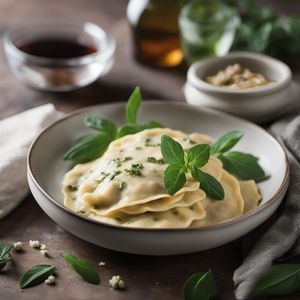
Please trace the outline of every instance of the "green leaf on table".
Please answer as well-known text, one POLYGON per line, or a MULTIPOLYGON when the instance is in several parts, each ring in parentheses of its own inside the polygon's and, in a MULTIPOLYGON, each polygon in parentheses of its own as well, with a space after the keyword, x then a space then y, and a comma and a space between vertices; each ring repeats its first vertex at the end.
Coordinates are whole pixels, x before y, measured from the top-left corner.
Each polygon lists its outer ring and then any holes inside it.
POLYGON ((209 272, 202 272, 196 273, 190 276, 186 281, 183 287, 183 292, 184 300, 208 300, 212 299, 212 297, 216 296, 217 292, 216 286, 213 274, 211 270, 207 271, 209 272))
POLYGON ((83 163, 93 159, 95 159, 102 155, 105 151, 112 140, 111 136, 103 132, 99 132, 99 133, 82 138, 79 142, 74 145, 68 150, 64 156, 64 160, 70 160, 77 164, 78 163, 83 163))
POLYGON ((235 146, 239 141, 242 138, 243 134, 242 132, 235 130, 233 131, 231 131, 223 135, 214 142, 211 147, 211 154, 222 153, 223 153, 229 150, 235 146))
POLYGON ((267 178, 267 177, 264 171, 261 167, 258 162, 258 158, 250 154, 242 153, 243 152, 231 151, 233 152, 228 152, 218 156, 218 157, 222 162, 225 170, 241 179, 245 180, 249 180, 251 179, 257 182, 261 181, 267 178))
POLYGON ((7 244, 0 242, 0 271, 5 267, 6 263, 12 260, 12 259, 9 253, 13 247, 13 243, 11 242, 7 244))
POLYGON ((111 121, 107 119, 99 117, 91 116, 89 116, 84 119, 84 124, 88 127, 92 129, 93 129, 104 132, 105 133, 112 137, 112 139, 116 136, 117 128, 115 124, 111 121))
POLYGON ((199 168, 203 166, 208 162, 210 154, 210 146, 207 144, 199 144, 194 146, 187 151, 187 163, 189 167, 195 167, 199 168))
POLYGON ((87 260, 81 259, 70 253, 66 252, 62 252, 61 254, 64 259, 81 277, 86 281, 92 284, 98 285, 100 282, 100 278, 97 271, 93 265, 88 261, 87 260))
POLYGON ((164 182, 166 191, 169 195, 173 195, 179 190, 182 188, 186 181, 186 176, 183 168, 179 166, 175 165, 170 165, 165 169, 164 174, 164 182))
POLYGON ((137 121, 137 113, 139 109, 142 98, 141 92, 139 87, 136 87, 131 95, 128 100, 126 107, 126 112, 127 122, 135 124, 137 121))
POLYGON ((20 286, 22 289, 30 287, 41 283, 45 281, 48 277, 54 273, 56 269, 55 266, 46 264, 39 264, 41 265, 36 265, 31 268, 23 274, 20 280, 20 286))
POLYGON ((207 195, 208 196, 216 200, 223 200, 225 196, 223 187, 222 186, 219 181, 217 181, 214 177, 209 174, 204 172, 197 168, 194 167, 190 169, 192 175, 194 179, 200 182, 200 187, 207 195))
POLYGON ((161 139, 161 151, 164 161, 170 164, 172 164, 184 167, 185 163, 184 151, 181 145, 176 141, 170 137, 166 135, 163 135, 161 139))
POLYGON ((272 296, 287 296, 291 294, 300 290, 300 264, 284 264, 282 265, 276 265, 271 267, 262 277, 258 282, 252 291, 250 295, 251 297, 272 296))

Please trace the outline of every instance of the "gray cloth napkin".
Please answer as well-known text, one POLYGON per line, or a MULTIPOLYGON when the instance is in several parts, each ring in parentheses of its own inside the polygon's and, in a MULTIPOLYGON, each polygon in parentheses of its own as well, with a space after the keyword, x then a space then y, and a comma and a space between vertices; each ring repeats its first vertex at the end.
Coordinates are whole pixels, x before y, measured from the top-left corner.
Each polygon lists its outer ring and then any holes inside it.
POLYGON ((240 300, 247 299, 251 290, 262 275, 272 264, 272 262, 285 254, 292 248, 295 254, 300 254, 300 115, 292 119, 290 117, 280 121, 271 126, 271 130, 274 134, 284 146, 288 156, 290 168, 290 182, 282 212, 279 217, 275 222, 264 234, 258 241, 244 261, 242 265, 234 272, 233 280, 236 287, 235 293, 236 299, 240 300))

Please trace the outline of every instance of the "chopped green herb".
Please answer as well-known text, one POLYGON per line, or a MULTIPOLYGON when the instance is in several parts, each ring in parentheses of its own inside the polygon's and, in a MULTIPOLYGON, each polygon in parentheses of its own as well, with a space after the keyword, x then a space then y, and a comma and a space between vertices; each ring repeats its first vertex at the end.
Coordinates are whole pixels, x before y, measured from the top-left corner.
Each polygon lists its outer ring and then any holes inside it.
POLYGON ((132 164, 132 169, 142 169, 145 167, 140 163, 136 163, 138 164, 132 164))
POLYGON ((84 210, 80 210, 79 213, 84 214, 85 214, 85 211, 84 210))
POLYGON ((129 175, 134 176, 142 176, 142 173, 137 169, 125 169, 125 173, 126 171, 129 175))
POLYGON ((122 181, 119 186, 119 190, 122 191, 124 190, 126 186, 126 182, 122 181))
POLYGON ((117 222, 121 224, 123 223, 123 220, 119 217, 115 217, 117 216, 113 217, 113 219, 117 222))
POLYGON ((155 216, 153 216, 153 221, 159 221, 159 218, 155 216))
POLYGON ((102 177, 100 178, 100 182, 98 183, 100 183, 106 179, 110 174, 105 172, 101 172, 102 177))
POLYGON ((148 147, 159 147, 160 145, 160 143, 156 144, 151 143, 151 138, 146 138, 145 141, 145 146, 148 147))
POLYGON ((99 204, 94 204, 93 207, 95 209, 100 209, 101 207, 101 205, 99 204))
POLYGON ((197 143, 197 142, 189 138, 183 138, 183 141, 185 141, 192 145, 198 144, 197 143))
POLYGON ((129 224, 131 224, 135 222, 137 220, 133 218, 129 218, 131 219, 128 219, 126 223, 129 224))
POLYGON ((94 180, 95 184, 98 185, 103 181, 101 180, 96 180, 98 179, 94 180))
POLYGON ((112 180, 117 176, 122 173, 121 172, 121 171, 118 170, 116 171, 111 175, 110 180, 112 180))
POLYGON ((144 148, 140 147, 137 147, 134 149, 138 150, 142 150, 144 148))
POLYGON ((73 185, 68 185, 67 187, 69 191, 77 191, 78 189, 78 185, 72 184, 73 185))
POLYGON ((262 201, 262 198, 260 198, 257 203, 257 206, 261 206, 260 205, 262 201))
POLYGON ((153 157, 148 157, 147 160, 147 162, 151 163, 164 164, 165 164, 165 161, 161 158, 162 159, 157 159, 153 157))
POLYGON ((114 162, 116 167, 119 168, 117 167, 121 167, 122 163, 121 164, 121 159, 120 158, 119 158, 112 159, 112 162, 114 162))
POLYGON ((123 162, 128 161, 132 159, 132 157, 128 156, 129 157, 125 157, 123 160, 123 162))

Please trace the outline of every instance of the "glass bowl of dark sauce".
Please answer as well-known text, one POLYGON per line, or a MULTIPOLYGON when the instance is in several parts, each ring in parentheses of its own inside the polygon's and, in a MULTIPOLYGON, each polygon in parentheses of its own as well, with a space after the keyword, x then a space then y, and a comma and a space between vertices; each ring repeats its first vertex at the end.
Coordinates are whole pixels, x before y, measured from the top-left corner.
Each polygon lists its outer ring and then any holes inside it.
POLYGON ((113 63, 116 44, 114 39, 105 31, 97 25, 89 22, 81 23, 38 24, 12 28, 6 32, 4 39, 4 47, 6 56, 8 63, 16 77, 28 85, 41 90, 54 91, 70 91, 87 85, 93 82, 98 78, 106 74, 111 68, 113 63))

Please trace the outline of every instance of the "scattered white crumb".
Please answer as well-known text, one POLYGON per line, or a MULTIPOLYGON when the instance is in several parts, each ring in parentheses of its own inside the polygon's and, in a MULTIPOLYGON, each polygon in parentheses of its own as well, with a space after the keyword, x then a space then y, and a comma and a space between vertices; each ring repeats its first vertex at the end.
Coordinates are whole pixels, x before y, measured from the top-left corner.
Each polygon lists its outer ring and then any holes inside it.
POLYGON ((46 249, 44 250, 40 250, 40 253, 44 256, 48 256, 49 254, 48 250, 46 249))
POLYGON ((106 263, 102 261, 101 261, 97 264, 101 267, 105 267, 106 265, 106 263))
POLYGON ((41 244, 40 246, 40 250, 47 250, 47 248, 45 244, 41 244))
POLYGON ((50 285, 54 285, 55 283, 55 276, 51 275, 45 280, 46 285, 47 284, 50 285))
POLYGON ((30 239, 29 244, 32 248, 40 248, 41 245, 39 241, 37 240, 31 240, 30 239))
POLYGON ((125 287, 125 283, 123 279, 118 275, 114 275, 116 276, 112 276, 112 277, 109 281, 109 285, 114 289, 124 289, 125 287))
POLYGON ((21 251, 23 246, 23 243, 19 241, 17 242, 15 242, 13 246, 14 250, 19 251, 21 251))

